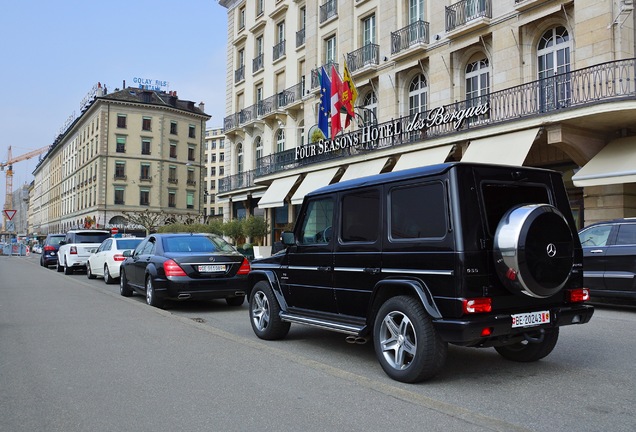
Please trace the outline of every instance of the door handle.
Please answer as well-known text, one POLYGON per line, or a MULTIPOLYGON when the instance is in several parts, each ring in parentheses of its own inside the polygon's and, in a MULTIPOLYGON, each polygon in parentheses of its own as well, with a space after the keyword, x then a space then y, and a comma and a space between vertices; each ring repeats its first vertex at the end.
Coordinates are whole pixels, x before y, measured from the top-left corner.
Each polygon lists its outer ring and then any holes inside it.
POLYGON ((599 250, 591 250, 590 253, 594 253, 598 254, 599 253, 603 253, 603 250, 601 249, 597 249, 599 250))
POLYGON ((363 272, 368 273, 373 275, 378 274, 382 271, 381 270, 380 268, 365 268, 364 267, 363 272))
POLYGON ((332 267, 326 266, 319 266, 318 269, 318 271, 321 271, 328 272, 332 270, 332 267))

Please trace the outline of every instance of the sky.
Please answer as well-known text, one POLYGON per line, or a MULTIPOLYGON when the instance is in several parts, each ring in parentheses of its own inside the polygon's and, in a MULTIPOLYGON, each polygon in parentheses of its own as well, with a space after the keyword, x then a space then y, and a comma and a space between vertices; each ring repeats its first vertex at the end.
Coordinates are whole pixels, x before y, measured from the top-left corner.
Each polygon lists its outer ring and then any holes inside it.
MULTIPOLYGON (((1 0, 0 18, 0 161, 6 161, 9 145, 14 158, 52 143, 71 115, 80 115, 80 103, 99 81, 111 91, 124 85, 132 87, 135 77, 169 82, 167 90, 177 91, 179 98, 205 104, 205 112, 213 117, 207 122, 207 127, 221 127, 225 116, 225 77, 227 26, 227 9, 219 5, 216 0, 105 0, 1 0)), ((13 189, 33 180, 32 172, 38 161, 36 157, 14 164, 13 189)), ((6 172, 0 172, 0 201, 4 207, 6 186, 6 172)))

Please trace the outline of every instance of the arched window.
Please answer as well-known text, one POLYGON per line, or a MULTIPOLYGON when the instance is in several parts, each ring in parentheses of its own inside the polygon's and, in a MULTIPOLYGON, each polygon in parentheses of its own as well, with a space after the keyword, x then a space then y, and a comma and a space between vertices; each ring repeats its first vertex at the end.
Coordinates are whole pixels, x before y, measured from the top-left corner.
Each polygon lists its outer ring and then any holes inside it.
POLYGON ((362 113, 364 124, 377 124, 377 106, 378 100, 375 91, 372 90, 365 95, 363 99, 363 103, 362 108, 363 108, 362 113))
POLYGON ((486 58, 482 58, 468 64, 465 71, 466 97, 467 105, 470 106, 478 105, 486 102, 485 98, 488 94, 490 90, 490 69, 489 60, 486 58))
POLYGON ((419 74, 410 82, 409 89, 409 115, 413 115, 417 113, 422 113, 426 111, 427 107, 427 98, 428 88, 426 79, 423 74, 419 74))
POLYGON ((263 155, 263 145, 262 140, 260 136, 256 136, 254 143, 255 153, 255 163, 257 164, 259 159, 264 156, 263 155))
POLYGON ((285 133, 283 128, 279 128, 276 134, 276 144, 277 152, 281 152, 285 150, 285 133))
POLYGON ((244 169, 244 163, 243 144, 238 142, 236 150, 237 154, 237 173, 242 173, 244 169))
POLYGON ((538 43, 537 52, 538 77, 541 82, 541 106, 542 110, 548 110, 558 108, 568 104, 570 96, 570 63, 571 41, 567 29, 562 26, 558 26, 545 32, 538 43))

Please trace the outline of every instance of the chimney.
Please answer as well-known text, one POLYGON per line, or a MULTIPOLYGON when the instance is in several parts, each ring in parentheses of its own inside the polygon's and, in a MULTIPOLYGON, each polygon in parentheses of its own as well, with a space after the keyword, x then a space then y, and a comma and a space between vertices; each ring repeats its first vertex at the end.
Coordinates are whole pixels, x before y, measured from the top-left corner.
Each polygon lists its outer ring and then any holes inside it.
POLYGON ((199 104, 199 109, 203 112, 205 112, 205 105, 203 101, 202 100, 199 104))

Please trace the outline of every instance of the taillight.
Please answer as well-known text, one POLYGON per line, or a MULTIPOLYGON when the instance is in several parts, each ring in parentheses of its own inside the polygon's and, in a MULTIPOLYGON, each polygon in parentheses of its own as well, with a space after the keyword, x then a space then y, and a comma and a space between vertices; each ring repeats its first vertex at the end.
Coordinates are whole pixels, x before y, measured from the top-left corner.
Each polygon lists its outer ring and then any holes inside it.
POLYGON ((166 261, 165 261, 163 265, 164 271, 166 276, 187 276, 183 269, 173 260, 171 259, 166 261))
POLYGON ((46 246, 44 246, 43 250, 46 251, 54 251, 56 250, 54 246, 48 245, 46 246))
POLYGON ((585 288, 580 288, 576 289, 572 289, 566 290, 566 301, 572 303, 578 303, 588 301, 590 298, 589 289, 585 288))
POLYGON ((242 263, 238 271, 237 270, 237 275, 244 275, 249 273, 251 269, 249 262, 246 258, 244 258, 242 263))
POLYGON ((77 250, 76 246, 71 246, 70 249, 70 254, 77 254, 77 250))
POLYGON ((113 256, 113 260, 116 261, 124 261, 125 259, 125 257, 121 254, 116 254, 113 256))
POLYGON ((492 298, 475 298, 471 299, 463 299, 463 312, 467 314, 483 313, 487 313, 492 311, 492 298))

